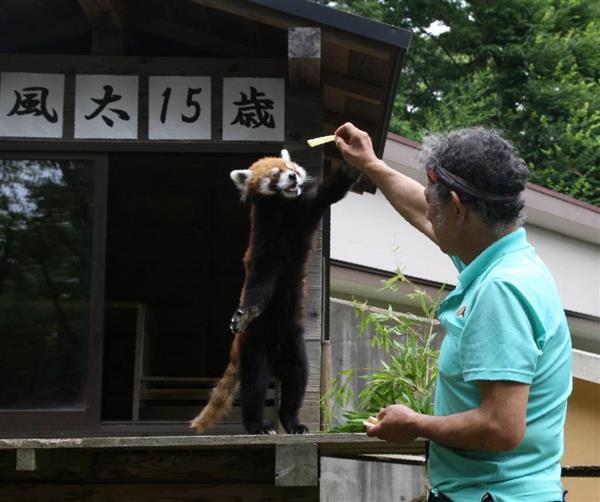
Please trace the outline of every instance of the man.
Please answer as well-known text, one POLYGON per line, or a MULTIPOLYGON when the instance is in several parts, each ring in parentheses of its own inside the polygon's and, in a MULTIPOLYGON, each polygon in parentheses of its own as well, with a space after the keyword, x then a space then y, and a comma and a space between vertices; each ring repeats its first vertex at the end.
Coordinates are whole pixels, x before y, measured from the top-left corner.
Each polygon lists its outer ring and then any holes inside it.
POLYGON ((563 431, 568 397, 571 391, 571 343, 565 316, 552 277, 529 243, 522 227, 523 195, 529 173, 526 165, 512 145, 494 130, 475 128, 454 131, 445 136, 429 136, 423 144, 422 161, 428 180, 427 188, 392 169, 375 156, 369 135, 347 122, 336 131, 336 144, 347 163, 360 170, 372 180, 399 213, 451 257, 459 272, 458 285, 441 304, 438 316, 446 334, 440 351, 438 380, 435 397, 435 416, 420 414, 401 404, 393 404, 379 412, 379 424, 368 426, 367 435, 402 443, 421 436, 430 440, 429 473, 432 488, 429 501, 477 502, 482 501, 508 502, 527 501, 553 502, 562 500, 560 459, 563 451, 563 431))

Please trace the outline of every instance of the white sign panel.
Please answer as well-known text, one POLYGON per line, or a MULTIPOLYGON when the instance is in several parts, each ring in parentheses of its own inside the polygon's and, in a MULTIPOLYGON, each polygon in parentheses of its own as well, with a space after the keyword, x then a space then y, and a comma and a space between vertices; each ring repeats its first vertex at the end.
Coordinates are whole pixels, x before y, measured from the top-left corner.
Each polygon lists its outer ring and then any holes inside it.
POLYGON ((149 78, 149 139, 168 140, 204 140, 211 139, 211 82, 210 77, 157 76, 149 78))
POLYGON ((285 103, 285 79, 273 78, 223 78, 223 140, 250 141, 284 141, 285 127, 284 121, 285 103))
POLYGON ((77 75, 76 80, 75 107, 75 138, 122 139, 136 139, 138 135, 138 76, 92 75, 77 75))
POLYGON ((7 72, 0 75, 1 84, 0 93, 0 136, 19 137, 61 138, 63 134, 64 94, 65 76, 60 74, 22 73, 11 73, 7 72))

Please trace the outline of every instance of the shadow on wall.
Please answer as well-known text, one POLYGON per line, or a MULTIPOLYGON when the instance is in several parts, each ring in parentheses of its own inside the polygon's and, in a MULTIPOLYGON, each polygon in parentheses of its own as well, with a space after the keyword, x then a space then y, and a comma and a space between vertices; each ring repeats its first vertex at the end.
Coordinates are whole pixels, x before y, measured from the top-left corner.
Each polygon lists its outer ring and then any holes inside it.
POLYGON ((368 502, 410 501, 423 492, 423 467, 415 466, 330 458, 321 458, 320 502, 368 502))

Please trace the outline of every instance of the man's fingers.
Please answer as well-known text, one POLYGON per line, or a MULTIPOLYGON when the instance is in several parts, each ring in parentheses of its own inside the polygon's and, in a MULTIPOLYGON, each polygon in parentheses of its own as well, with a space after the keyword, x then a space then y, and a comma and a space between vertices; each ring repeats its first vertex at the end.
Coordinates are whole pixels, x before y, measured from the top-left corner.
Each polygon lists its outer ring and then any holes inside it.
POLYGON ((387 413, 386 408, 381 408, 377 416, 377 419, 380 421, 385 417, 387 413))
POLYGON ((346 137, 350 135, 353 129, 357 129, 356 128, 351 122, 347 122, 337 128, 334 134, 338 136, 346 137))
POLYGON ((374 437, 378 435, 377 434, 379 429, 379 423, 380 423, 379 419, 373 416, 369 416, 366 420, 362 421, 366 428, 366 432, 368 436, 374 437))
POLYGON ((377 437, 380 427, 379 425, 368 424, 366 427, 366 432, 367 436, 372 437, 377 437))
POLYGON ((344 146, 348 145, 348 146, 356 142, 362 132, 362 131, 349 122, 347 122, 338 128, 335 132, 336 140, 337 145, 341 140, 344 144, 344 146))

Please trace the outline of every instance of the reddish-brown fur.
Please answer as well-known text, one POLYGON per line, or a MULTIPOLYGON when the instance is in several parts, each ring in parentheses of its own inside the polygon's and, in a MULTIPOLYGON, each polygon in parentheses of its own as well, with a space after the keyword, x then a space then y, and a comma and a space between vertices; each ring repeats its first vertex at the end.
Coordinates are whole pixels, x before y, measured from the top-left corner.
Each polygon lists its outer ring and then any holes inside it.
POLYGON ((275 424, 262 420, 267 388, 272 377, 280 382, 279 420, 287 433, 302 434, 309 430, 299 420, 299 412, 306 388, 308 373, 308 363, 304 341, 303 310, 305 295, 304 271, 314 232, 329 205, 343 198, 359 174, 347 167, 339 169, 319 184, 306 183, 306 174, 303 169, 289 159, 289 154, 282 152, 283 159, 272 157, 260 159, 247 170, 235 170, 229 174, 243 197, 251 202, 251 229, 248 248, 244 257, 245 278, 239 305, 231 319, 230 329, 236 334, 231 352, 231 358, 223 377, 217 384, 205 409, 190 423, 193 429, 200 433, 230 411, 238 386, 244 427, 249 434, 275 433, 275 424))
POLYGON ((235 337, 230 352, 230 357, 228 365, 222 377, 212 391, 207 405, 198 416, 197 415, 191 422, 189 426, 199 433, 206 431, 213 424, 219 421, 228 414, 232 407, 237 392, 239 387, 239 375, 238 373, 240 346, 245 335, 242 334, 235 337))
POLYGON ((287 163, 284 159, 276 157, 266 157, 258 160, 251 165, 249 169, 253 172, 253 177, 249 182, 247 195, 251 197, 259 193, 258 186, 262 179, 267 179, 271 177, 273 168, 277 167, 281 173, 288 169, 296 172, 296 170, 293 163, 287 163))

